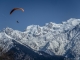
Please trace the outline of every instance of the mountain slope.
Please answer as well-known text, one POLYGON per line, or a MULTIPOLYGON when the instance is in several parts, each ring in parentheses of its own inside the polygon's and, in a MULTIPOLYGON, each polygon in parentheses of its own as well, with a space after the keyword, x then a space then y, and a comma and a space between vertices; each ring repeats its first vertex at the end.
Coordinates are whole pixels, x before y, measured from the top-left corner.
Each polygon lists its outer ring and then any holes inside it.
POLYGON ((32 50, 31 48, 26 48, 28 47, 24 46, 17 42, 13 40, 14 46, 14 47, 10 49, 7 53, 12 51, 14 54, 13 53, 15 60, 64 60, 65 57, 61 56, 52 56, 46 53, 42 52, 38 52, 43 55, 40 55, 32 50), (44 53, 44 55, 42 54, 44 53))
POLYGON ((23 45, 24 46, 28 46, 34 50, 35 52, 42 51, 43 51, 51 55, 58 55, 65 56, 71 58, 79 58, 80 56, 80 51, 79 53, 80 49, 79 47, 80 43, 80 19, 76 19, 72 18, 68 20, 66 21, 68 22, 62 22, 62 24, 58 24, 50 22, 51 23, 46 23, 44 27, 43 25, 42 27, 38 25, 32 25, 28 26, 24 32, 19 31, 17 30, 13 30, 13 29, 8 27, 4 29, 4 30, 0 32, 0 41, 3 42, 0 46, 4 46, 2 47, 6 49, 3 50, 7 50, 7 49, 9 50, 12 46, 13 48, 13 44, 12 40, 14 40, 19 43, 23 45))

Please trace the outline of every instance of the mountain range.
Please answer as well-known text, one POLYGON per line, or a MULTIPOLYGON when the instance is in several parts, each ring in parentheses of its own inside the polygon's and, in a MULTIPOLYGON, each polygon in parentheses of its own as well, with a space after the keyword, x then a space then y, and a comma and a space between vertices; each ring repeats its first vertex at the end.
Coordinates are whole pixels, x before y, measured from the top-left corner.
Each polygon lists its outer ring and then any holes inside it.
POLYGON ((2 47, 4 51, 8 52, 12 50, 15 52, 15 56, 14 54, 16 60, 27 60, 25 59, 29 60, 29 59, 34 60, 61 60, 59 59, 64 60, 64 58, 74 59, 75 60, 75 59, 78 60, 80 59, 80 46, 79 48, 80 42, 80 19, 70 18, 72 19, 70 19, 65 22, 60 23, 62 24, 57 24, 52 22, 48 23, 47 22, 44 26, 34 25, 26 26, 28 27, 24 30, 26 31, 21 32, 23 31, 14 30, 11 28, 7 27, 0 31, 0 47, 2 47), (28 57, 28 59, 27 58, 25 57, 28 57))

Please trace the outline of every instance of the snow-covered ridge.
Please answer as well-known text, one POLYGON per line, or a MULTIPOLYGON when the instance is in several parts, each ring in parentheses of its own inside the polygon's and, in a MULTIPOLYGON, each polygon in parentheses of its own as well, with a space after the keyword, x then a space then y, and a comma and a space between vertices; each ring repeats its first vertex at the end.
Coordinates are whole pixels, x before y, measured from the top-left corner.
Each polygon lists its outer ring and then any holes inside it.
POLYGON ((62 24, 57 24, 52 22, 48 23, 45 24, 45 26, 33 25, 28 26, 24 32, 19 31, 17 30, 13 30, 13 29, 8 27, 4 29, 4 30, 0 32, 0 42, 1 42, 0 46, 2 46, 2 44, 8 47, 7 48, 9 48, 9 47, 12 48, 10 46, 13 45, 12 40, 14 40, 24 45, 28 45, 29 46, 33 49, 37 51, 43 51, 48 53, 52 55, 63 55, 68 57, 67 51, 69 53, 68 51, 71 50, 69 51, 74 53, 75 54, 70 53, 74 56, 74 54, 79 56, 80 54, 80 53, 77 53, 80 51, 78 47, 80 40, 79 42, 80 38, 80 26, 79 28, 80 24, 80 19, 70 18, 72 19, 67 20, 67 22, 62 22, 62 24), (5 42, 8 41, 7 43, 5 42), (5 38, 7 39, 4 39, 5 38), (5 43, 2 43, 3 42, 5 43))

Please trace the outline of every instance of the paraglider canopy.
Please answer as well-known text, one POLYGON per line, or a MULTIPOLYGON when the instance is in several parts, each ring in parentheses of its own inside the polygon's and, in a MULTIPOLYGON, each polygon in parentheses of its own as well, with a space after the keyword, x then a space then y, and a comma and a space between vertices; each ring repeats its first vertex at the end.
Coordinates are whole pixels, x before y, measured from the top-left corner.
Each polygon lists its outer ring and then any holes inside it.
POLYGON ((20 11, 24 12, 24 9, 22 8, 14 8, 10 11, 10 15, 16 10, 22 10, 20 11))

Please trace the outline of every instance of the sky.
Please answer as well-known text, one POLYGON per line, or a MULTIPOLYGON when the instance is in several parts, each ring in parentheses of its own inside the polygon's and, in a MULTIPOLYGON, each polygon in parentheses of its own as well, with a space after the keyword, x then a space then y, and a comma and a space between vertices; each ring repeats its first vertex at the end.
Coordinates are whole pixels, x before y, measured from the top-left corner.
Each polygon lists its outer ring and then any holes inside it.
POLYGON ((62 21, 66 21, 70 19, 71 18, 75 18, 80 19, 80 0, 0 0, 0 30, 5 29, 3 28, 9 27, 15 30, 23 31, 25 30, 27 26, 32 25, 37 25, 44 26, 45 24, 46 23, 53 22, 58 24, 64 22, 62 21), (14 8, 23 8, 24 10, 24 12, 23 12, 19 10, 14 11, 12 14, 13 15, 10 15, 10 11, 14 8), (19 23, 16 23, 16 21, 19 21, 19 23))

